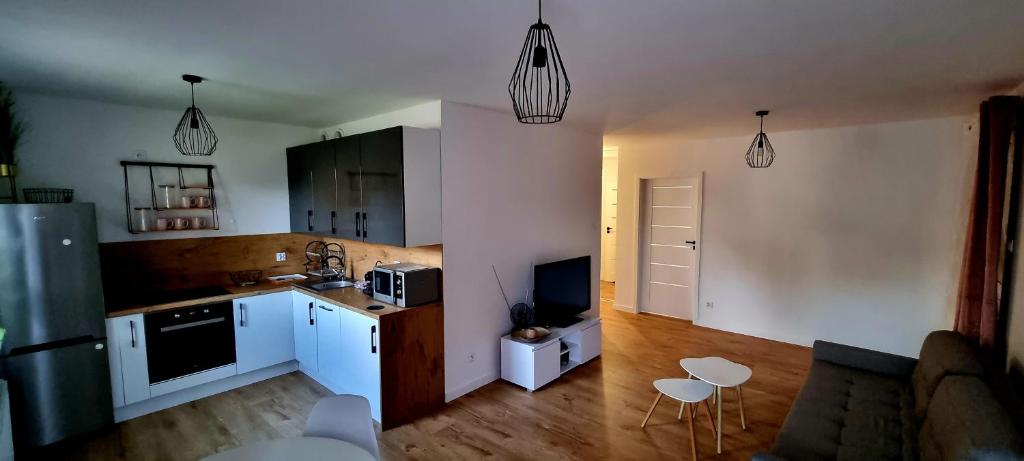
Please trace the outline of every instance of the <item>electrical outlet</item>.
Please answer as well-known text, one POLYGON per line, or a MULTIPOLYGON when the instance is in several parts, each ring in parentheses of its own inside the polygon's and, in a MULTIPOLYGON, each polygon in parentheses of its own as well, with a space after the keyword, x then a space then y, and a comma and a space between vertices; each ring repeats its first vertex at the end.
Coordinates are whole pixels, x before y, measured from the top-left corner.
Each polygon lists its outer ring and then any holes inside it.
POLYGON ((705 307, 708 309, 714 309, 714 302, 712 301, 708 301, 705 303, 705 307))
POLYGON ((287 256, 286 252, 279 252, 275 255, 277 263, 278 262, 286 261, 287 256))
POLYGON ((471 363, 475 361, 475 354, 471 353, 468 356, 468 362, 471 363))

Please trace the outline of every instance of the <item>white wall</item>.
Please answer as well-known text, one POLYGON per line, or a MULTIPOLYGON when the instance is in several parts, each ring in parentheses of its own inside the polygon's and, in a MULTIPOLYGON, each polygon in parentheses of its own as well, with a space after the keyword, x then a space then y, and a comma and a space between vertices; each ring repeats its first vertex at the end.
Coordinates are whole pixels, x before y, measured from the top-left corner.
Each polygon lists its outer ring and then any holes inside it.
POLYGON ((21 93, 17 98, 17 108, 31 128, 17 154, 19 187, 65 187, 75 189, 75 201, 96 203, 99 237, 101 242, 289 232, 287 182, 285 148, 318 139, 318 130, 307 128, 210 116, 210 121, 219 138, 218 150, 211 157, 184 157, 175 148, 171 136, 185 108, 183 99, 182 112, 170 111, 21 93), (221 230, 129 234, 126 228, 123 173, 119 160, 133 160, 137 151, 145 151, 148 161, 214 164, 221 230))
POLYGON ((700 298, 697 325, 806 345, 818 338, 916 357, 923 337, 932 329, 951 329, 977 137, 966 129, 972 118, 941 119, 821 130, 768 133, 778 155, 769 169, 748 169, 742 156, 754 135, 691 142, 677 137, 607 139, 619 147, 619 240, 616 303, 620 308, 635 309, 636 285, 636 229, 626 223, 636 220, 636 178, 677 176, 704 171, 700 298), (713 310, 704 305, 713 300, 713 310))
POLYGON ((495 264, 511 302, 524 301, 532 264, 584 255, 592 255, 593 307, 597 307, 602 144, 600 134, 583 132, 561 125, 531 126, 518 123, 513 115, 445 101, 442 105, 442 189, 445 319, 446 396, 448 401, 500 377, 499 337, 508 333, 512 325, 490 266, 495 264))

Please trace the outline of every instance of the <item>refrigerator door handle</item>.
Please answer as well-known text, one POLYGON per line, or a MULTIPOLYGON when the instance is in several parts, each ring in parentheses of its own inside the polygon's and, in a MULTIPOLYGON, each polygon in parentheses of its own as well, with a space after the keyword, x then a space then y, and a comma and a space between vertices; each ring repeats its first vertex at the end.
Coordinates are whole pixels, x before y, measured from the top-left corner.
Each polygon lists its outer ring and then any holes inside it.
POLYGON ((136 349, 137 345, 136 332, 135 322, 133 321, 129 321, 130 331, 131 347, 136 349))

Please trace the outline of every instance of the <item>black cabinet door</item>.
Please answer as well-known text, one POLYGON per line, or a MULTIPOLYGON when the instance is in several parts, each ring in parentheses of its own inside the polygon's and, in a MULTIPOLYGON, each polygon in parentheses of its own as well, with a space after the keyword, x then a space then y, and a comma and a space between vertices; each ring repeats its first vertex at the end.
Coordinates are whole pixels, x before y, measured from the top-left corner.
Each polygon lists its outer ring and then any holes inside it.
POLYGON ((403 150, 402 127, 397 127, 363 134, 359 136, 360 147, 363 219, 361 224, 363 241, 404 247, 405 241, 403 166, 403 150))
POLYGON ((314 212, 312 159, 314 154, 318 149, 315 144, 287 148, 287 163, 289 198, 290 222, 290 228, 292 232, 300 232, 307 233, 313 231, 313 216, 314 212))
POLYGON ((360 166, 359 141, 357 136, 350 136, 332 140, 337 184, 337 202, 335 236, 339 238, 351 240, 362 240, 362 234, 360 166))
POLYGON ((312 156, 314 217, 313 224, 315 233, 321 235, 333 235, 332 231, 336 229, 337 217, 335 163, 333 145, 330 140, 316 143, 316 148, 312 156))

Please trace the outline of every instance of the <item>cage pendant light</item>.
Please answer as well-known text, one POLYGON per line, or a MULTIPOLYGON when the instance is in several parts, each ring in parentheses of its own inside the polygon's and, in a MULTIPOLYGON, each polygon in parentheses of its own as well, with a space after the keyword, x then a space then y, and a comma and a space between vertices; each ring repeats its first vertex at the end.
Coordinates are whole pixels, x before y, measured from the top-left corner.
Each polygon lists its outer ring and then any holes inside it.
POLYGON ((538 0, 538 21, 529 28, 528 34, 509 84, 508 89, 516 116, 521 123, 532 124, 546 124, 560 121, 565 113, 570 93, 570 83, 566 75, 561 56, 554 39, 550 26, 542 22, 541 9, 541 0, 538 0))
POLYGON ((217 147, 218 138, 210 124, 200 109, 195 106, 194 85, 203 81, 202 77, 186 74, 181 77, 185 82, 189 83, 192 95, 192 105, 188 107, 177 125, 173 137, 175 145, 182 155, 191 156, 211 156, 217 147))
POLYGON ((749 167, 754 168, 767 168, 771 165, 775 157, 775 153, 772 146, 763 130, 763 125, 764 117, 770 113, 766 110, 760 110, 754 114, 760 118, 760 129, 747 151, 745 158, 749 167))

